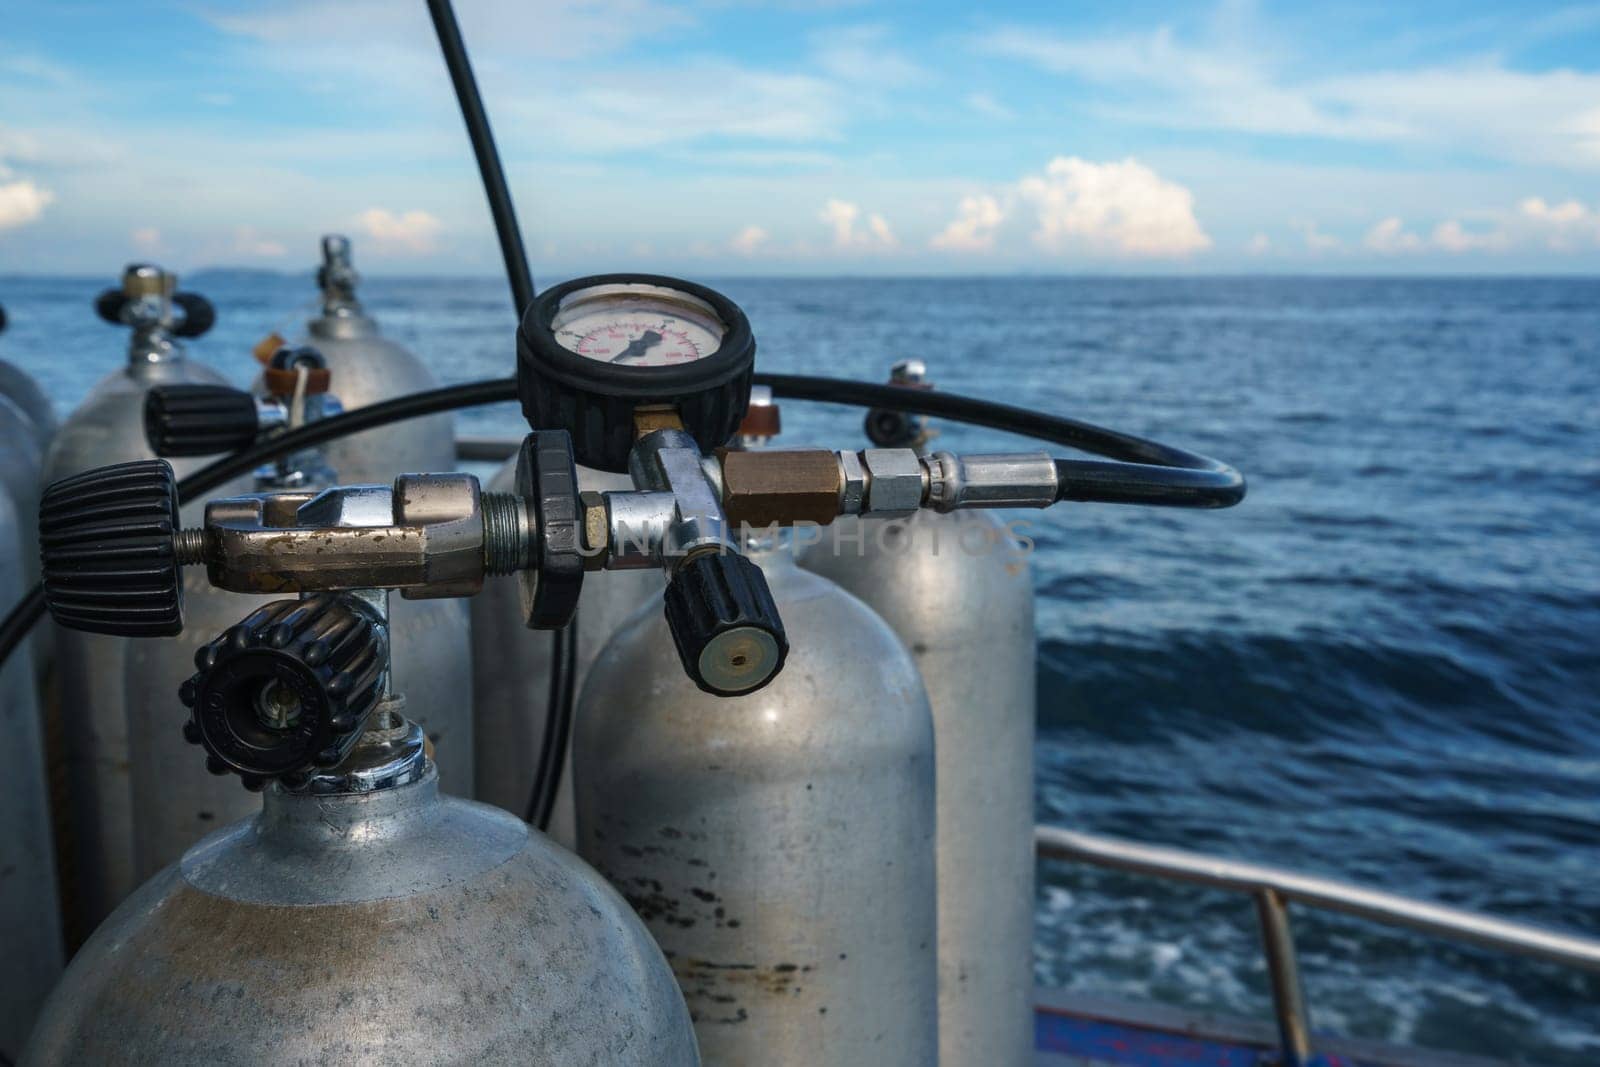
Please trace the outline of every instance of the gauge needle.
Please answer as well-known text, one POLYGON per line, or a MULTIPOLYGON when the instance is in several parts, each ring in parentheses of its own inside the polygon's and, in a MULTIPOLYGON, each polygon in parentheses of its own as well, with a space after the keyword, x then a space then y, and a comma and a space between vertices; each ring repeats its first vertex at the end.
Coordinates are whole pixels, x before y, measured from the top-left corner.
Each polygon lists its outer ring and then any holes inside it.
POLYGON ((622 363, 640 359, 647 354, 648 349, 661 342, 664 338, 662 334, 653 330, 647 330, 641 336, 630 343, 626 348, 611 359, 611 363, 622 363))

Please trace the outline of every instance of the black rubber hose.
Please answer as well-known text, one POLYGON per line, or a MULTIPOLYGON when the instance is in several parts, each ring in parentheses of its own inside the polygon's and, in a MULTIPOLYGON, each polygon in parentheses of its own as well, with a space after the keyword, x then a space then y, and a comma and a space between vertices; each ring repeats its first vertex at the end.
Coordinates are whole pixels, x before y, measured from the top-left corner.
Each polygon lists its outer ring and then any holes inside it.
MULTIPOLYGON (((770 386, 778 398, 813 400, 865 407, 896 408, 1005 431, 1124 460, 1112 465, 1090 461, 1056 460, 1063 484, 1060 499, 1225 508, 1244 497, 1245 479, 1229 466, 1190 452, 1063 417, 1052 416, 961 395, 811 376, 756 374, 755 383, 770 386)), ((516 400, 516 379, 494 379, 452 386, 398 398, 309 424, 204 467, 179 482, 180 500, 185 502, 254 469, 259 464, 327 440, 409 418, 478 405, 516 400)), ((0 664, 44 613, 43 591, 37 584, 0 623, 0 664)))
POLYGON ((1113 463, 1057 459, 1061 500, 1200 508, 1224 508, 1238 503, 1246 493, 1245 478, 1230 466, 1193 452, 1076 420, 951 393, 809 376, 756 373, 754 383, 771 387, 775 397, 885 408, 930 415, 1034 438, 1119 461, 1113 463))
POLYGON ((449 0, 428 0, 427 5, 463 117, 482 179, 502 253, 518 320, 534 299, 535 290, 514 208, 489 123, 454 12, 449 0))
MULTIPOLYGON (((460 30, 450 0, 429 0, 427 5, 462 114, 480 173, 498 237, 518 320, 534 299, 535 290, 522 237, 500 159, 460 30)), ((553 772, 536 776, 528 804, 529 812, 545 812, 536 822, 541 831, 547 828, 565 755, 565 741, 575 700, 576 650, 575 614, 566 626, 551 632, 550 660, 553 671, 545 744, 550 744, 552 729, 563 745, 555 757, 553 772)), ((542 768, 551 765, 550 752, 541 751, 538 763, 542 768)))

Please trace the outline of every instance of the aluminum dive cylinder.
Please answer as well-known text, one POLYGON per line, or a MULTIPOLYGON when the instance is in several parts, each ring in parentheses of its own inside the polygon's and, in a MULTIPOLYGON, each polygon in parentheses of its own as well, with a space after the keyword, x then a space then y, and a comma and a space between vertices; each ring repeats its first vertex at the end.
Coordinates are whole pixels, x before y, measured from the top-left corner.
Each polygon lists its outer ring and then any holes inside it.
MULTIPOLYGON (((214 833, 130 897, 83 946, 47 1003, 21 1063, 33 1065, 134 1062, 180 1065, 241 1065, 262 1063, 614 1064, 623 1067, 688 1067, 699 1062, 688 1014, 661 952, 621 898, 582 862, 506 812, 443 795, 420 729, 400 716, 400 701, 387 700, 370 713, 369 727, 342 763, 291 788, 271 781, 260 814, 214 833)), ((317 605, 288 601, 300 621, 292 637, 274 640, 274 655, 304 654, 321 634, 340 631, 341 598, 322 597, 317 605)), ((212 662, 246 672, 262 669, 239 658, 264 651, 250 636, 212 662)))
MULTIPOLYGON (((46 394, 29 374, 15 365, 0 358, 0 395, 10 400, 29 421, 41 455, 48 449, 59 424, 53 405, 46 394)), ((4 308, 0 306, 0 334, 4 334, 8 321, 4 308)))
MULTIPOLYGON (((376 321, 366 313, 355 292, 360 279, 352 264, 350 240, 337 234, 322 237, 323 262, 317 276, 322 298, 322 313, 308 322, 306 340, 327 358, 346 411, 440 386, 432 370, 407 348, 382 336, 376 321)), ((350 435, 328 443, 326 453, 329 465, 345 479, 386 483, 399 473, 451 471, 455 467, 453 417, 447 412, 350 435)))
MULTIPOLYGON (((13 513, 18 516, 32 516, 36 514, 41 490, 41 471, 45 448, 40 444, 34 423, 21 408, 6 395, 0 395, 0 493, 8 499, 13 513)), ((24 522, 17 533, 14 549, 29 581, 38 576, 37 533, 31 522, 24 522)))
MULTIPOLYGON (((954 1067, 1033 1062, 1032 968, 1034 873, 1032 766, 1035 716, 1036 658, 1032 579, 1027 557, 997 513, 978 510, 942 514, 925 509, 908 519, 840 518, 801 553, 801 565, 838 583, 877 611, 912 651, 930 699, 937 742, 940 1011, 940 1062, 954 1067)), ((877 411, 868 416, 869 434, 880 447, 920 446, 927 435, 920 422, 895 412, 877 411)), ((920 360, 897 366, 891 383, 912 386, 922 383, 920 360)))
MULTIPOLYGON (((9 753, 6 770, 0 777, 0 945, 4 945, 5 963, 0 968, 0 1061, 15 1063, 46 994, 59 975, 64 961, 41 729, 31 658, 13 654, 0 669, 0 729, 9 753)), ((18 534, 19 520, 10 498, 0 493, 0 603, 15 604, 25 589, 18 534)))
MULTIPOLYGON (((439 771, 445 791, 464 796, 473 794, 473 752, 471 743, 472 683, 469 607, 457 599, 396 600, 391 611, 398 687, 408 694, 414 708, 425 709, 422 725, 436 747, 439 771)), ((329 234, 322 239, 323 262, 317 277, 322 296, 322 313, 307 323, 307 341, 325 357, 346 411, 440 385, 429 367, 408 349, 382 336, 375 320, 366 313, 355 293, 360 278, 353 266, 349 239, 329 234)), ((346 482, 390 482, 396 474, 450 471, 456 466, 453 418, 447 412, 339 438, 324 447, 328 464, 346 482)))
POLYGON ((591 670, 578 707, 573 751, 579 851, 627 897, 667 953, 694 1018, 703 1057, 713 1064, 927 1065, 937 1057, 937 986, 934 863, 934 751, 930 713, 915 666, 897 637, 870 609, 832 583, 799 568, 783 544, 747 553, 762 567, 791 645, 783 671, 767 686, 742 697, 713 697, 687 678, 663 613, 653 602, 635 613, 605 646, 591 670))
MULTIPOLYGON (((52 630, 60 687, 60 757, 64 764, 66 805, 57 815, 66 825, 65 839, 58 842, 70 941, 76 943, 136 887, 124 675, 126 641, 121 638, 56 628, 52 630)), ((124 272, 121 288, 104 291, 94 306, 107 322, 133 327, 126 364, 101 380, 60 428, 46 458, 44 484, 105 464, 152 457, 143 428, 144 395, 152 385, 189 382, 225 384, 222 373, 187 359, 178 338, 200 336, 215 319, 209 304, 195 294, 175 292, 177 277, 150 264, 131 264, 124 272)), ((173 462, 180 476, 208 462, 198 458, 173 462)), ((198 501, 184 510, 185 521, 199 520, 204 504, 198 501)), ((248 480, 218 489, 224 495, 247 490, 248 480)))
MULTIPOLYGON (((487 579, 482 592, 471 601, 472 617, 475 767, 476 798, 521 816, 527 811, 549 705, 550 633, 526 628, 516 576, 498 576, 487 579)), ((654 570, 615 571, 584 584, 576 625, 576 693, 580 691, 593 660, 618 626, 642 604, 660 600, 662 577, 654 570)), ((576 843, 570 747, 547 834, 570 849, 576 843)), ((579 486, 586 492, 632 489, 630 477, 579 466, 579 486)), ((485 489, 492 492, 515 491, 515 457, 495 473, 485 489)))

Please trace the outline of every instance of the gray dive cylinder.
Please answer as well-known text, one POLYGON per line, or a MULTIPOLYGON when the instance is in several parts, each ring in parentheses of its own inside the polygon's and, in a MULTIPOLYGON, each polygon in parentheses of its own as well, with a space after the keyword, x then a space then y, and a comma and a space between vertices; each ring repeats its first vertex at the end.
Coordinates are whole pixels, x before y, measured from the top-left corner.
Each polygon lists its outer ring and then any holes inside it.
MULTIPOLYGON (((1032 968, 1034 877, 1032 766, 1035 716, 1036 654, 1031 573, 1027 559, 995 512, 976 510, 942 514, 924 510, 905 520, 841 518, 801 554, 801 565, 836 582, 875 609, 913 652, 931 703, 938 755, 938 883, 940 991, 940 1063, 954 1066, 1031 1064, 1033 1055, 1032 968)), ((867 421, 876 443, 883 447, 921 445, 926 435, 920 423, 891 412, 874 412, 867 421)), ((919 361, 897 365, 892 383, 914 386, 922 380, 919 361)))
MULTIPOLYGON (((434 743, 441 780, 446 792, 466 796, 473 792, 473 753, 471 741, 472 681, 468 606, 457 599, 413 600, 395 599, 391 614, 395 646, 396 686, 407 694, 414 708, 426 709, 421 724, 434 743)), ((324 355, 346 411, 436 387, 440 384, 427 365, 406 348, 382 336, 374 319, 367 315, 355 294, 359 276, 353 268, 349 239, 330 234, 322 239, 323 264, 317 273, 323 301, 322 314, 307 323, 307 342, 324 355)), ((397 474, 452 471, 456 466, 453 417, 447 413, 411 420, 330 441, 324 450, 329 465, 345 483, 389 483, 397 474)))
POLYGON ((21 1062, 33 1065, 133 1062, 175 1065, 241 1065, 263 1063, 613 1064, 631 1067, 685 1067, 699 1062, 688 1014, 660 951, 620 897, 580 860, 498 809, 443 796, 420 731, 387 703, 344 763, 295 789, 269 783, 261 814, 214 833, 127 899, 79 952, 49 1000, 21 1062))
MULTIPOLYGON (((51 402, 30 375, 16 366, 0 358, 0 487, 10 498, 16 514, 24 519, 17 548, 21 555, 24 572, 30 582, 38 575, 37 534, 31 519, 36 512, 41 488, 41 470, 44 456, 55 434, 58 424, 51 402)), ((4 332, 6 324, 5 310, 0 307, 0 333, 4 332)))
MULTIPOLYGON (((0 1062, 15 1062, 45 995, 60 973, 63 961, 57 888, 38 708, 31 661, 27 655, 13 654, 0 669, 0 733, 10 754, 4 774, 0 774, 0 945, 4 946, 5 962, 0 967, 0 1062)), ((0 494, 0 603, 15 604, 25 588, 19 549, 19 523, 15 508, 7 496, 0 494)))
MULTIPOLYGON (((60 721, 52 731, 61 738, 66 804, 58 816, 66 825, 65 837, 59 843, 69 937, 75 944, 139 883, 135 875, 124 681, 125 639, 56 628, 53 637, 60 688, 60 721)), ((153 456, 143 429, 144 394, 153 384, 226 383, 219 371, 187 360, 176 337, 199 336, 213 318, 208 304, 192 294, 175 293, 176 277, 152 265, 136 264, 125 269, 121 289, 104 291, 95 306, 104 319, 133 327, 126 365, 102 379, 59 429, 45 462, 45 484, 103 465, 153 456)), ((173 463, 180 476, 208 461, 198 458, 173 463)), ((204 505, 197 501, 184 510, 185 520, 199 519, 204 505)), ((247 490, 247 480, 217 489, 219 496, 247 490)))
POLYGON ((897 638, 870 609, 832 583, 800 569, 781 545, 749 553, 762 567, 791 645, 783 672, 756 693, 726 698, 709 695, 687 677, 660 606, 652 602, 634 614, 603 649, 590 671, 577 712, 573 752, 580 851, 629 899, 668 955, 688 1003, 706 1062, 718 1064, 927 1065, 937 1058, 937 990, 934 846, 934 753, 930 712, 914 664, 897 638))
MULTIPOLYGON (((322 238, 323 263, 317 274, 323 300, 322 313, 308 322, 306 340, 326 357, 346 411, 440 386, 428 365, 405 347, 382 336, 377 323, 365 312, 355 293, 360 278, 353 267, 349 239, 332 234, 322 238)), ((444 472, 455 468, 453 419, 449 412, 410 420, 340 438, 325 446, 329 465, 346 479, 386 483, 399 473, 444 472)))
MULTIPOLYGON (((475 798, 521 816, 526 812, 542 742, 549 703, 550 633, 526 628, 516 576, 488 577, 482 592, 471 601, 472 620, 475 765, 475 798)), ((578 608, 575 692, 579 692, 596 655, 618 626, 644 602, 659 602, 663 582, 656 570, 619 570, 600 575, 585 583, 578 608)), ((576 847, 570 755, 564 766, 548 832, 560 845, 576 847)), ((633 489, 630 477, 579 466, 578 473, 581 489, 594 492, 633 489)), ((515 490, 515 456, 488 483, 486 491, 511 492, 515 490)))
MULTIPOLYGON (((41 454, 48 448, 58 427, 58 421, 51 401, 34 379, 19 367, 0 358, 0 396, 10 400, 27 420, 41 454)), ((5 333, 7 318, 4 308, 0 306, 0 333, 5 333)))

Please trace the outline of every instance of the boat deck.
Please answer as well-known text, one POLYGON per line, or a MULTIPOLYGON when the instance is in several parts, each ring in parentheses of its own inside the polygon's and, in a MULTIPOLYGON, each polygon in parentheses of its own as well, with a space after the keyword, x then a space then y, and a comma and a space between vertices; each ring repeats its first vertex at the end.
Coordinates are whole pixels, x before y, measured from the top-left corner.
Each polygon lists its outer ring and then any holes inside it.
MULTIPOLYGON (((1035 994, 1035 1067, 1101 1067, 1108 1064, 1153 1067, 1286 1067, 1275 1024, 1150 1003, 1042 989, 1035 994)), ((1499 1062, 1476 1057, 1317 1034, 1314 1055, 1306 1064, 1324 1067, 1498 1067, 1499 1062)))

